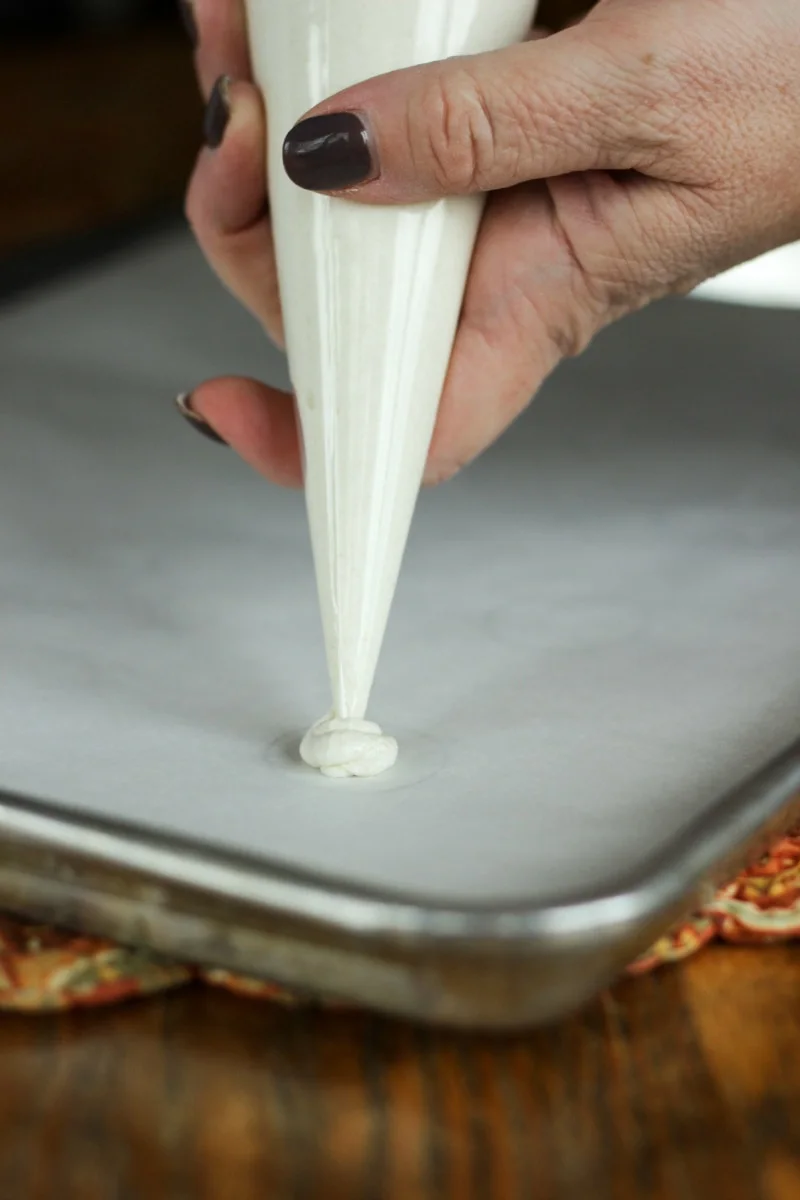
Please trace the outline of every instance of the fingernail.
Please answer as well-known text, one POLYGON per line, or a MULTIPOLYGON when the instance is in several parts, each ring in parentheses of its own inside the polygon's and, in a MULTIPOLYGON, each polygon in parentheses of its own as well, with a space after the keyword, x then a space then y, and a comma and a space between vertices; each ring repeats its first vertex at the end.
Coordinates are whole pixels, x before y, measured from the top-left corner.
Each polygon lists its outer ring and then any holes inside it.
POLYGON ((204 143, 211 149, 217 149, 222 143, 230 117, 230 103, 229 99, 230 77, 223 75, 218 78, 213 87, 205 112, 203 126, 204 143))
POLYGON ((186 32, 193 47, 197 47, 198 43, 198 32, 192 0, 178 0, 178 5, 181 18, 186 32))
POLYGON ((301 188, 314 191, 338 191, 353 187, 378 176, 377 166, 370 144, 369 130, 363 120, 354 113, 335 113, 305 119, 291 130, 284 143, 283 156, 285 169, 290 179, 301 188))
POLYGON ((213 428, 207 421, 194 411, 191 402, 191 392, 177 396, 175 403, 178 411, 197 432, 208 439, 219 444, 228 445, 225 441, 213 428))

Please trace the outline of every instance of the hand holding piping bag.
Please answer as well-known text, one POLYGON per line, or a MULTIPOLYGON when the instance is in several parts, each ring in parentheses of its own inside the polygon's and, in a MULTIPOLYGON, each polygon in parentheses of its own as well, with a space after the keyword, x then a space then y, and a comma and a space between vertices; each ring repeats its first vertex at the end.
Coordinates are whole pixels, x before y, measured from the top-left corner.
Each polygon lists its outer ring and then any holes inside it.
MULTIPOLYGON (((800 236, 800 6, 788 0, 601 0, 582 22, 558 33, 500 52, 426 66, 370 80, 328 100, 287 136, 286 168, 298 184, 370 204, 404 203, 473 192, 490 193, 427 471, 428 483, 446 480, 484 450, 512 423, 561 360, 581 352, 605 325, 663 296, 688 291, 707 277, 800 236)), ((263 103, 250 75, 242 0, 193 0, 189 18, 196 32, 197 67, 207 102, 206 141, 188 192, 187 214, 203 250, 218 275, 279 343, 283 332, 265 188, 263 103)), ((233 447, 262 474, 283 485, 300 485, 301 460, 292 399, 254 380, 226 379, 204 382, 184 402, 199 428, 233 447)))

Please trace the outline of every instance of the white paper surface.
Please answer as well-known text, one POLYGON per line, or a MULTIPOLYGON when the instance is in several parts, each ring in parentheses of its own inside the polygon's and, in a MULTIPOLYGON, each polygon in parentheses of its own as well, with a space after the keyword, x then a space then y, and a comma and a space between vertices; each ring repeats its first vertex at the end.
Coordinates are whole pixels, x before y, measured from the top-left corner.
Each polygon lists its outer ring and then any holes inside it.
POLYGON ((784 307, 800 309, 800 243, 796 243, 775 250, 736 267, 708 281, 695 291, 695 298, 771 307, 784 307))
POLYGON ((374 717, 402 738, 402 766, 381 781, 339 783, 320 779, 292 759, 298 734, 325 708, 327 684, 302 499, 268 487, 226 450, 199 439, 173 412, 171 397, 211 373, 242 372, 280 378, 283 367, 258 330, 218 288, 186 239, 178 237, 6 311, 0 318, 0 787, 263 854, 295 866, 426 896, 493 900, 554 895, 601 886, 638 863, 798 732, 800 713, 800 315, 674 302, 623 323, 555 377, 527 416, 497 448, 453 485, 423 497, 374 698, 374 717))

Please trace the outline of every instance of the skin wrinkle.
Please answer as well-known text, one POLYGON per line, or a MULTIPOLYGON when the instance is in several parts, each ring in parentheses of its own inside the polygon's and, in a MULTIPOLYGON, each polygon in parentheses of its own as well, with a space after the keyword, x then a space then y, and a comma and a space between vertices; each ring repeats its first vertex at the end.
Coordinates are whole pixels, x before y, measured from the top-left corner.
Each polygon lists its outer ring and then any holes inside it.
MULTIPOLYGON (((546 184, 554 230, 573 268, 573 280, 576 276, 581 284, 581 290, 588 299, 590 308, 596 309, 599 315, 610 307, 609 285, 587 268, 578 249, 578 243, 571 235, 568 221, 559 200, 558 192, 548 180, 546 184)), ((587 178, 583 177, 580 181, 584 186, 584 193, 588 198, 591 190, 586 187, 587 178)), ((582 338, 577 338, 574 343, 576 347, 586 348, 582 338)), ((577 298, 578 293, 573 282, 569 293, 577 298)), ((580 349, 576 349, 570 357, 580 353, 580 349)), ((600 220, 599 214, 595 213, 596 219, 600 220)), ((605 231, 606 223, 602 222, 605 231)))
POLYGON ((686 216, 695 218, 697 207, 709 204, 708 199, 700 189, 680 189, 651 178, 636 176, 619 187, 607 173, 594 173, 585 177, 575 177, 573 190, 564 196, 556 181, 550 186, 555 195, 555 211, 562 229, 575 245, 583 244, 594 247, 591 260, 584 258, 583 266, 586 277, 599 283, 602 290, 595 296, 599 303, 604 293, 607 311, 604 324, 674 291, 672 276, 677 273, 677 287, 684 288, 687 275, 686 258, 691 259, 708 252, 706 227, 686 220, 686 216), (640 253, 633 259, 625 252, 628 240, 638 241, 640 253), (596 230, 594 238, 585 232, 586 210, 590 212, 596 230), (690 196, 694 202, 694 212, 689 204, 690 196), (650 220, 642 219, 649 212, 650 220))
POLYGON ((553 208, 553 221, 567 249, 575 258, 596 323, 595 333, 615 318, 633 310, 638 306, 634 298, 636 280, 632 277, 623 242, 618 232, 621 204, 628 204, 633 219, 638 220, 626 188, 617 186, 608 172, 593 172, 547 182, 553 208))
MULTIPOLYGON (((470 123, 471 148, 476 169, 476 177, 470 190, 475 190, 475 184, 479 182, 483 160, 490 164, 490 173, 496 159, 501 140, 498 136, 496 121, 492 111, 486 102, 481 87, 476 87, 474 91, 474 105, 470 105, 470 111, 478 110, 470 123), (482 129, 484 136, 480 137, 482 129)), ((520 150, 518 145, 511 150, 515 159, 512 169, 515 174, 519 172, 520 150)), ((481 190, 478 185, 477 190, 481 190)))
POLYGON ((533 175, 538 141, 529 97, 516 86, 518 76, 512 72, 503 83, 503 90, 489 101, 480 73, 468 70, 467 75, 471 84, 471 93, 483 116, 485 128, 492 135, 484 140, 483 145, 491 147, 491 152, 481 151, 481 140, 477 137, 473 139, 476 150, 468 191, 490 190, 493 177, 500 165, 505 176, 521 177, 530 169, 533 175))
MULTIPOLYGON (((439 188, 453 194, 467 194, 480 190, 476 183, 481 175, 481 162, 485 154, 490 163, 494 158, 494 128, 491 122, 480 130, 474 120, 476 90, 474 82, 467 71, 462 69, 458 74, 449 74, 444 79, 437 74, 426 87, 419 106, 424 115, 418 127, 424 131, 424 139, 434 179, 439 188)), ((412 129, 411 146, 419 135, 412 129)), ((483 106, 479 103, 478 110, 483 113, 483 106)))

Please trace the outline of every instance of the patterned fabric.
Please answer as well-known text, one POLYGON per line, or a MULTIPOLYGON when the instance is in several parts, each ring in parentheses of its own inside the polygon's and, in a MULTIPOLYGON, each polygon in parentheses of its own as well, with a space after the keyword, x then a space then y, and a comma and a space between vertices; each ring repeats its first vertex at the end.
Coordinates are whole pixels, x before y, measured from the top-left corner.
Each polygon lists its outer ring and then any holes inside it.
POLYGON ((146 952, 120 947, 107 940, 77 935, 4 917, 0 917, 0 1008, 21 1011, 39 1011, 111 1004, 134 996, 155 993, 188 982, 193 976, 191 969, 162 962, 146 952))
MULTIPOLYGON (((0 916, 0 1009, 12 1011, 50 1011, 111 1004, 137 996, 152 994, 198 981, 256 999, 292 1005, 308 1002, 308 997, 298 998, 279 986, 236 975, 221 969, 207 970, 166 962, 146 951, 121 947, 107 940, 77 935, 0 916)), ((662 937, 651 950, 630 967, 630 974, 643 974, 664 964, 681 961, 715 940, 731 943, 766 944, 800 938, 800 829, 777 844, 770 853, 722 891, 703 911, 662 937)))
POLYGON ((630 968, 631 973, 643 973, 664 963, 681 961, 715 939, 736 944, 770 944, 800 937, 800 830, 778 842, 771 852, 719 893, 713 902, 694 918, 662 937, 653 948, 630 968))

